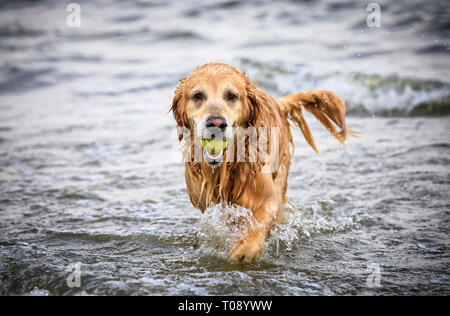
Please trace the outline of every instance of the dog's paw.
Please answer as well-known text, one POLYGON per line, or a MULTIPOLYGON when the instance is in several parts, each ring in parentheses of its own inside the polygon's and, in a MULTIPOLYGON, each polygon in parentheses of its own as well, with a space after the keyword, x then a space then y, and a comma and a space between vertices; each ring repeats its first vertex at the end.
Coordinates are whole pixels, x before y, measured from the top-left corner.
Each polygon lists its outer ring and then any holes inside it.
POLYGON ((245 240, 239 240, 232 248, 230 252, 229 259, 232 262, 243 262, 248 263, 256 261, 260 258, 262 251, 264 247, 264 234, 258 233, 245 240))

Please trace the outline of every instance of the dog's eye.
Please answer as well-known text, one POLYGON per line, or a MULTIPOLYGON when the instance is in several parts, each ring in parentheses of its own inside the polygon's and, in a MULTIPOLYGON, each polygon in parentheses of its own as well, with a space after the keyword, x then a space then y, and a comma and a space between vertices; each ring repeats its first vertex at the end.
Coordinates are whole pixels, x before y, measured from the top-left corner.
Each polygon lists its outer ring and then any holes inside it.
POLYGON ((197 92, 191 97, 195 100, 203 100, 204 98, 204 94, 200 92, 197 92))
POLYGON ((238 98, 237 94, 232 91, 229 91, 226 96, 226 99, 229 101, 234 101, 238 98))

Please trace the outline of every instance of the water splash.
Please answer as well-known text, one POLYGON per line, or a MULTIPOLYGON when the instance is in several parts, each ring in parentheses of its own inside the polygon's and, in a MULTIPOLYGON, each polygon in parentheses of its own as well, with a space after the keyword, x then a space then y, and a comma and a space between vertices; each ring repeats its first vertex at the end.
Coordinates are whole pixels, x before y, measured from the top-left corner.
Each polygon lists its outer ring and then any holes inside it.
POLYGON ((337 196, 329 200, 322 200, 316 201, 306 208, 298 208, 293 201, 288 201, 283 207, 283 218, 281 222, 274 225, 270 236, 266 242, 266 254, 270 256, 278 256, 283 252, 289 252, 295 249, 301 241, 319 235, 338 233, 356 229, 360 229, 362 225, 369 223, 371 219, 364 209, 356 210, 350 210, 339 207, 345 197, 337 196))
MULTIPOLYGON (((264 255, 277 257, 284 252, 289 252, 295 249, 301 241, 316 235, 338 233, 360 228, 370 217, 362 210, 349 211, 342 210, 338 207, 342 202, 343 197, 339 196, 326 201, 317 201, 305 208, 298 208, 292 201, 288 201, 283 207, 281 220, 274 225, 266 242, 264 255)), ((226 257, 229 251, 241 235, 248 232, 249 227, 253 228, 258 224, 254 218, 252 211, 241 206, 225 204, 219 204, 207 209, 203 215, 198 226, 197 237, 197 244, 200 252, 206 255, 216 255, 220 257, 226 257)))
POLYGON ((254 228, 258 224, 254 218, 251 210, 238 205, 222 204, 218 204, 205 210, 200 222, 197 234, 197 240, 201 252, 205 252, 210 254, 214 252, 221 256, 225 256, 240 236, 248 232, 249 228, 254 228))

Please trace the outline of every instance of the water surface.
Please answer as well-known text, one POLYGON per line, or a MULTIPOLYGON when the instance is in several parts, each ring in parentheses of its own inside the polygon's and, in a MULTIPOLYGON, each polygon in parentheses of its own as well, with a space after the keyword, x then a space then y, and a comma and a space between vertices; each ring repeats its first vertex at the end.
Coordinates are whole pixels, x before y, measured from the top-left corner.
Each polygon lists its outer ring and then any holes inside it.
POLYGON ((447 1, 410 1, 382 2, 382 28, 367 28, 365 4, 359 1, 196 1, 195 5, 185 1, 123 1, 107 0, 81 1, 82 28, 67 28, 65 2, 45 1, 2 1, 0 12, 0 294, 59 295, 313 295, 417 294, 449 295, 450 146, 449 30, 450 10, 447 1), (225 259, 236 233, 224 223, 224 212, 239 217, 246 213, 241 208, 211 208, 204 216, 190 204, 184 182, 184 166, 174 159, 176 144, 174 119, 167 113, 177 83, 197 65, 210 61, 220 61, 235 65, 275 97, 312 88, 331 89, 343 97, 348 105, 348 125, 364 134, 349 141, 346 152, 311 116, 307 116, 326 165, 322 164, 297 130, 294 134, 296 149, 291 168, 285 214, 287 223, 276 226, 260 261, 249 265, 231 264, 225 259), (81 262, 81 288, 68 288, 66 266, 81 262), (370 267, 380 267, 380 288, 367 281, 373 273, 370 267))

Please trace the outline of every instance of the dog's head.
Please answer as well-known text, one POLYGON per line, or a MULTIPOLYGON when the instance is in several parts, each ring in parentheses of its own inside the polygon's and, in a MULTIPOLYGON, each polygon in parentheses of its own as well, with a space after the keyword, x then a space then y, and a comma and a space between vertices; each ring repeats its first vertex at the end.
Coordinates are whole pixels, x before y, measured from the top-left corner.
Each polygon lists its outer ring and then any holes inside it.
MULTIPOLYGON (((200 144, 202 140, 218 139, 230 142, 234 136, 233 131, 235 127, 247 127, 253 125, 258 109, 258 103, 256 97, 256 88, 245 75, 234 68, 225 64, 217 63, 210 63, 198 67, 186 78, 182 80, 176 89, 171 109, 178 126, 189 129, 200 144)), ((223 159, 225 148, 213 153, 204 150, 204 159, 211 167, 219 166, 223 159)), ((184 136, 180 135, 180 140, 184 136)))

